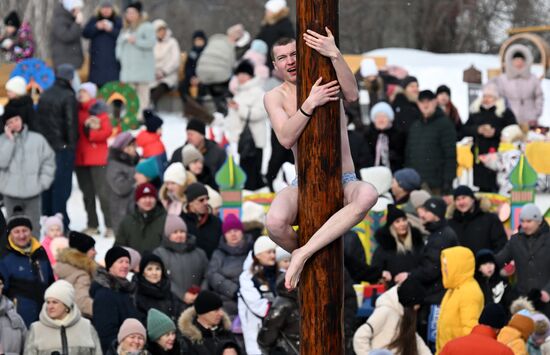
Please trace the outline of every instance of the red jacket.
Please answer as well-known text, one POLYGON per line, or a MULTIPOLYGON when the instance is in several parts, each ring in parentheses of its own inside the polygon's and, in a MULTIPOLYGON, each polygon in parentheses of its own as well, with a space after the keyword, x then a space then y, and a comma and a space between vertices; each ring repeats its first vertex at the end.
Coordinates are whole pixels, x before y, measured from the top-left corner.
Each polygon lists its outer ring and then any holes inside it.
POLYGON ((464 354, 471 355, 512 355, 514 354, 510 348, 496 340, 496 334, 493 329, 485 325, 477 325, 472 330, 470 334, 466 336, 460 337, 448 342, 443 348, 440 353, 440 355, 460 355, 464 354))
POLYGON ((76 166, 102 166, 107 165, 108 150, 107 141, 112 132, 112 126, 107 113, 98 107, 99 105, 94 98, 88 102, 79 104, 78 122, 78 130, 79 136, 77 144, 75 162, 76 166), (85 121, 91 116, 95 116, 99 119, 100 125, 100 129, 87 129, 87 135, 85 132, 85 121), (101 112, 95 112, 96 110, 101 112))
POLYGON ((161 135, 157 133, 153 133, 146 130, 142 130, 136 137, 136 142, 137 146, 141 147, 143 150, 142 158, 147 158, 159 155, 165 153, 165 149, 164 145, 161 140, 161 135))

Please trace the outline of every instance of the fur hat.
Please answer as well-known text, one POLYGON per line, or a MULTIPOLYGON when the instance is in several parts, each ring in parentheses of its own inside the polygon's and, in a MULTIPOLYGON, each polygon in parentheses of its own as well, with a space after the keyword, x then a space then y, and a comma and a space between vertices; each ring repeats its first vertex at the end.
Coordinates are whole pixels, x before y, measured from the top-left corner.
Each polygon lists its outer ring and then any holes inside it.
POLYGON ((212 311, 217 310, 223 307, 223 303, 221 298, 215 293, 207 290, 200 292, 195 300, 194 305, 195 310, 198 315, 201 315, 212 311))
POLYGON ((96 85, 97 84, 95 84, 91 82, 85 82, 80 85, 79 90, 83 90, 87 92, 92 98, 96 98, 98 89, 96 85))
POLYGON ((71 309, 73 308, 75 297, 75 290, 72 284, 64 280, 57 280, 47 288, 44 294, 44 300, 47 300, 49 298, 53 298, 60 301, 66 306, 71 309))
POLYGON ((277 244, 276 244, 267 236, 261 236, 255 241, 253 249, 254 255, 257 255, 269 250, 276 250, 277 244))
POLYGON ((188 145, 185 145, 182 151, 182 161, 185 168, 188 168, 190 164, 198 160, 204 161, 204 157, 200 152, 195 146, 191 144, 186 144, 188 145))
POLYGON ((74 231, 69 232, 69 245, 70 247, 79 251, 82 253, 87 253, 90 249, 94 248, 96 243, 95 239, 88 235, 80 232, 74 231))
POLYGON ((165 221, 164 231, 164 235, 168 238, 169 238, 171 234, 179 230, 181 230, 187 232, 187 225, 179 215, 176 215, 168 214, 165 221))
POLYGON ((476 269, 480 266, 487 263, 492 263, 496 265, 496 261, 494 253, 489 249, 480 249, 476 254, 476 269))
POLYGON ((172 182, 178 185, 183 186, 186 182, 187 176, 185 168, 181 162, 175 162, 168 166, 169 167, 165 170, 163 178, 164 182, 172 182))
POLYGON ((20 76, 14 76, 7 81, 5 85, 5 89, 8 91, 12 92, 18 96, 22 96, 26 95, 27 91, 27 84, 26 79, 20 76))
POLYGON ((134 334, 138 334, 142 336, 146 341, 147 337, 146 330, 140 321, 134 318, 127 318, 122 324, 119 329, 118 333, 117 338, 119 344, 128 336, 134 334))

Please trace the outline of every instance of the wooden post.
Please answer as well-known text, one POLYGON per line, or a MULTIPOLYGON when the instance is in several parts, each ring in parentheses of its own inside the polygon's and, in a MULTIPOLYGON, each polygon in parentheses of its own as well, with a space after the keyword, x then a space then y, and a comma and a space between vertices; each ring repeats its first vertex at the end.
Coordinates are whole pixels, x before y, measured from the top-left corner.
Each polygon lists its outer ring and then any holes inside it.
MULTIPOLYGON (((299 157, 298 166, 299 188, 299 244, 304 245, 308 240, 343 204, 340 123, 340 105, 338 101, 317 108, 300 138, 298 144, 299 157)), ((344 354, 343 313, 343 243, 341 238, 313 256, 306 264, 299 283, 301 322, 300 355, 328 354, 335 355, 344 354)), ((297 54, 298 72, 297 91, 299 108, 308 96, 315 81, 321 76, 324 83, 336 79, 336 74, 329 59, 312 50, 305 44, 302 35, 308 28, 326 36, 324 26, 329 27, 338 42, 338 0, 298 0, 297 5, 297 54)))

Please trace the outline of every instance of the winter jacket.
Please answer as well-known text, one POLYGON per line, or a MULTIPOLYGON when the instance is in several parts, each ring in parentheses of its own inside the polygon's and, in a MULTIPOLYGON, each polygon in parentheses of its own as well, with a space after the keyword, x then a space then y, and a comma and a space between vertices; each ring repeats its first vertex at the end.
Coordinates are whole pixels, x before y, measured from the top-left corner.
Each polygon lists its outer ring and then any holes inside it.
POLYGON ((485 305, 492 303, 501 305, 504 311, 509 315, 510 304, 519 296, 510 284, 507 278, 500 276, 497 268, 492 276, 488 278, 480 273, 478 269, 480 265, 476 265, 475 278, 484 296, 484 301, 485 305))
POLYGON ((27 327, 33 322, 37 320, 42 305, 44 301, 44 292, 54 281, 54 276, 45 251, 40 244, 35 238, 31 238, 30 252, 26 252, 12 243, 8 236, 7 244, 0 258, 0 272, 4 280, 3 294, 7 296, 17 306, 17 311, 24 320, 27 327))
POLYGON ((224 310, 231 316, 237 315, 237 296, 239 288, 239 277, 242 272, 244 262, 248 254, 252 247, 253 242, 251 235, 245 234, 242 241, 237 247, 231 247, 227 244, 226 239, 222 237, 218 248, 213 253, 210 260, 206 276, 210 288, 222 298, 224 305, 224 310))
POLYGON ((58 256, 58 260, 53 269, 55 274, 58 278, 66 281, 72 284, 75 290, 75 302, 84 317, 88 318, 92 318, 93 313, 93 299, 89 293, 92 280, 96 274, 97 264, 85 254, 74 248, 68 248, 61 251, 58 256))
POLYGON ((527 345, 526 341, 522 337, 521 332, 517 329, 510 326, 506 326, 502 328, 497 337, 497 341, 505 345, 510 349, 511 349, 514 355, 528 355, 527 349, 527 345))
MULTIPOLYGON (((404 312, 404 308, 399 302, 397 290, 399 286, 394 286, 380 296, 376 301, 375 307, 374 311, 365 324, 361 325, 357 330, 354 336, 353 344, 354 349, 357 354, 368 354, 370 350, 386 348, 393 340, 399 330, 399 325, 404 312)), ((416 334, 417 351, 421 355, 425 355, 432 354, 420 336, 416 334)), ((397 354, 401 355, 407 354, 397 354)))
POLYGON ((164 350, 157 342, 149 340, 146 346, 146 348, 150 355, 189 355, 189 350, 188 346, 183 338, 178 335, 171 350, 164 350))
POLYGON ((480 187, 481 191, 496 192, 498 188, 496 180, 496 172, 486 168, 479 160, 477 156, 497 151, 500 141, 500 137, 502 129, 509 125, 517 124, 513 113, 505 107, 504 99, 498 99, 495 106, 488 109, 481 106, 481 97, 470 106, 470 116, 467 122, 462 128, 462 136, 469 136, 474 137, 474 144, 472 148, 474 156, 474 185, 480 187), (487 138, 477 132, 480 125, 489 125, 496 130, 493 138, 487 138))
POLYGON ((235 337, 231 331, 231 322, 228 315, 224 313, 220 325, 212 329, 207 329, 197 322, 197 315, 194 307, 190 307, 185 312, 181 314, 177 323, 178 329, 184 337, 186 343, 189 349, 188 355, 210 355, 215 354, 222 344, 229 342, 237 343, 235 337))
POLYGON ((272 303, 276 296, 276 281, 279 275, 276 267, 270 268, 264 267, 263 272, 268 282, 261 280, 247 268, 240 274, 239 281, 240 285, 238 303, 238 312, 243 333, 246 351, 250 355, 257 355, 262 354, 257 341, 258 333, 262 325, 262 321, 267 315, 272 303))
POLYGON ((229 41, 229 37, 224 34, 213 34, 208 40, 208 42, 197 62, 196 73, 202 84, 208 85, 228 82, 231 77, 236 61, 235 44, 229 41))
POLYGON ((395 113, 395 117, 393 122, 393 126, 397 129, 408 134, 412 124, 422 119, 422 115, 415 101, 410 101, 404 93, 398 93, 393 102, 392 106, 395 113))
POLYGON ((4 195, 16 198, 29 198, 37 196, 41 193, 49 188, 54 179, 56 167, 54 152, 42 135, 34 132, 30 132, 25 125, 20 133, 16 133, 13 140, 8 138, 5 134, 0 135, 0 173, 0 192, 4 195))
POLYGON ((365 142, 364 135, 357 130, 348 129, 348 138, 352 160, 354 164, 356 176, 361 177, 360 170, 367 167, 372 166, 371 160, 372 156, 372 153, 369 146, 365 142))
POLYGON ((115 244, 121 246, 127 246, 136 249, 140 254, 146 251, 152 251, 160 245, 164 231, 164 226, 166 217, 166 213, 163 207, 158 202, 152 211, 145 213, 141 212, 137 206, 134 211, 124 217, 119 226, 116 236, 115 244))
POLYGON ((478 284, 474 279, 475 265, 475 258, 472 252, 467 248, 460 246, 442 250, 441 257, 443 285, 447 290, 441 303, 440 314, 437 325, 437 332, 436 347, 439 352, 444 347, 447 342, 456 338, 468 335, 477 323, 480 315, 484 306, 484 296, 478 284))
POLYGON ((120 63, 121 68, 120 75, 120 81, 126 83, 149 83, 155 81, 155 60, 153 50, 156 43, 156 37, 153 25, 149 22, 143 22, 135 29, 127 28, 123 29, 117 39, 116 48, 116 57, 120 63), (136 41, 134 44, 128 42, 128 36, 134 36, 136 41))
MULTIPOLYGON (((258 79, 263 88, 263 86, 270 75, 270 70, 266 64, 267 55, 254 51, 250 49, 242 56, 241 61, 247 60, 253 64, 254 70, 254 77, 258 79)), ((229 85, 229 89, 231 93, 235 94, 239 85, 238 80, 236 75, 233 75, 230 81, 229 85)))
POLYGON ((75 166, 103 166, 107 165, 108 150, 107 139, 111 136, 113 129, 104 103, 92 99, 85 103, 80 103, 78 117, 79 121, 78 126, 79 137, 76 150, 75 161, 75 166), (92 119, 92 115, 99 119, 100 128, 96 129, 86 126, 87 120, 92 119))
POLYGON ((58 3, 54 9, 51 25, 52 25, 50 39, 51 56, 54 68, 62 64, 71 64, 77 71, 82 65, 84 60, 81 39, 82 30, 81 25, 77 24, 71 12, 66 10, 61 3, 58 3))
POLYGON ((126 215, 133 211, 135 199, 134 194, 134 183, 135 167, 139 160, 138 156, 132 157, 121 150, 114 148, 110 148, 106 173, 106 187, 108 192, 112 225, 114 230, 118 230, 120 224, 126 215))
POLYGON ((25 354, 30 355, 49 355, 55 352, 63 354, 80 355, 102 355, 100 340, 96 331, 88 319, 83 318, 78 307, 73 307, 63 320, 56 320, 52 319, 47 315, 46 308, 45 302, 40 315, 40 320, 31 324, 25 345, 25 354))
POLYGON ((182 297, 178 297, 173 294, 171 290, 171 283, 169 279, 163 275, 161 280, 158 284, 153 284, 148 281, 140 274, 135 276, 136 284, 135 302, 137 310, 141 315, 140 319, 147 319, 147 313, 151 308, 155 308, 171 318, 175 324, 185 307, 182 301, 182 297))
POLYGON ((136 137, 136 144, 143 149, 142 158, 148 158, 159 155, 165 154, 165 147, 161 139, 161 134, 154 132, 150 132, 146 130, 142 130, 136 137))
POLYGON ((0 36, 0 43, 2 43, 8 39, 12 41, 12 45, 7 49, 2 47, 0 50, 5 54, 5 59, 9 62, 19 63, 21 60, 32 58, 34 54, 35 45, 32 33, 32 30, 28 22, 23 22, 12 36, 0 36))
POLYGON ((533 289, 543 290, 550 292, 550 253, 550 229, 546 221, 543 221, 539 228, 532 236, 528 236, 521 230, 510 238, 501 251, 495 256, 498 266, 501 267, 513 260, 515 263, 515 274, 517 278, 516 288, 521 295, 526 295, 533 289))
MULTIPOLYGON (((121 354, 118 349, 119 349, 119 344, 117 340, 115 339, 111 344, 108 349, 103 351, 105 355, 119 355, 121 354)), ((131 355, 153 355, 147 349, 143 349, 143 350, 135 352, 132 352, 131 355)), ((145 347, 147 344, 146 342, 145 347)))
POLYGON ((388 137, 389 161, 390 166, 386 166, 393 172, 402 168, 403 168, 406 142, 406 134, 393 126, 388 129, 382 131, 375 128, 374 124, 371 124, 368 128, 365 136, 366 142, 369 147, 369 151, 370 155, 368 161, 368 166, 374 166, 376 161, 377 141, 380 134, 384 134, 388 137))
POLYGON ((415 277, 423 284, 426 289, 426 296, 424 302, 426 305, 439 304, 444 296, 444 290, 442 280, 440 254, 443 249, 453 247, 458 245, 458 241, 455 233, 447 224, 446 220, 428 224, 426 227, 431 232, 427 239, 427 242, 423 249, 420 264, 409 273, 409 277, 415 277))
POLYGON ((298 355, 300 347, 300 314, 297 296, 297 291, 289 292, 284 285, 284 275, 281 275, 277 282, 277 296, 274 301, 262 323, 261 329, 258 334, 258 343, 262 349, 272 351, 276 349, 282 351, 286 354, 291 354, 298 355))
POLYGON ((58 151, 62 149, 72 149, 76 148, 78 136, 78 113, 76 97, 70 83, 63 79, 57 79, 52 87, 48 89, 41 94, 37 109, 37 122, 38 132, 44 136, 54 151, 58 151))
POLYGON ((188 229, 188 233, 196 237, 196 246, 204 251, 209 260, 211 257, 213 252, 219 245, 222 233, 222 228, 221 230, 222 223, 220 219, 212 214, 209 214, 201 219, 196 213, 187 212, 185 208, 181 215, 182 218, 186 224, 188 229))
MULTIPOLYGON (((295 38, 295 27, 289 17, 289 11, 287 7, 268 19, 265 19, 256 38, 264 41, 268 47, 268 53, 271 53, 273 45, 276 41, 282 38, 295 38)), ((271 60, 268 60, 266 64, 268 65, 270 69, 273 69, 273 64, 271 60)))
MULTIPOLYGON (((37 122, 36 112, 34 107, 34 103, 32 99, 29 95, 25 95, 10 99, 9 100, 4 107, 4 112, 10 112, 14 113, 22 118, 24 124, 32 131, 37 131, 37 122)), ((9 117, 4 117, 5 120, 9 117)))
POLYGON ((107 270, 101 268, 97 270, 97 274, 90 288, 89 294, 93 299, 93 315, 92 322, 98 333, 103 351, 106 351, 116 338, 120 327, 125 319, 130 318, 139 318, 139 313, 136 309, 132 297, 136 286, 125 279, 121 279, 109 274, 107 270))
POLYGON ((452 101, 450 101, 444 106, 440 106, 441 108, 444 112, 446 116, 450 118, 451 122, 453 122, 455 129, 457 133, 457 141, 461 139, 462 137, 461 133, 462 131, 463 124, 459 113, 455 105, 454 105, 452 101))
POLYGON ((397 237, 391 226, 386 225, 375 232, 375 239, 378 245, 373 255, 371 266, 388 271, 394 276, 402 272, 408 272, 414 269, 420 265, 421 255, 424 244, 420 231, 413 227, 409 227, 409 233, 407 237, 410 241, 410 249, 400 242, 404 249, 398 251, 397 237))
POLYGON ((17 312, 13 303, 5 296, 1 296, 0 301, 0 341, 2 350, 4 355, 20 355, 23 351, 24 345, 27 332, 27 328, 21 316, 17 312))
POLYGON ((203 286, 208 265, 208 260, 205 252, 201 249, 196 247, 196 238, 188 232, 186 243, 175 243, 171 241, 166 237, 163 237, 161 245, 152 252, 161 258, 166 268, 169 277, 171 281, 171 291, 178 297, 183 298, 188 289, 192 286, 203 286))
POLYGON ((505 59, 505 72, 496 78, 494 82, 497 86, 501 95, 506 99, 508 105, 513 112, 517 120, 520 124, 538 120, 543 111, 544 98, 540 80, 536 75, 531 73, 531 67, 533 63, 533 56, 530 50, 524 45, 520 44, 516 44, 509 47, 506 52, 505 59), (520 52, 525 56, 525 67, 519 72, 512 64, 513 54, 520 52))
POLYGON ((166 84, 169 88, 176 88, 178 81, 178 74, 181 63, 181 53, 179 45, 177 41, 173 36, 171 30, 167 30, 165 37, 161 40, 158 39, 154 47, 155 69, 155 73, 162 73, 162 77, 156 80, 152 85, 152 87, 156 87, 162 83, 166 84))
POLYGON ((454 230, 458 238, 460 245, 467 247, 476 255, 479 250, 484 249, 489 249, 496 253, 503 248, 507 241, 507 236, 503 226, 497 215, 492 213, 483 211, 480 206, 479 201, 476 201, 471 211, 463 213, 455 209, 452 217, 448 222, 449 226, 454 230))
POLYGON ((268 116, 263 103, 263 97, 265 93, 262 87, 261 79, 255 77, 243 84, 237 87, 237 91, 233 99, 238 105, 238 110, 230 109, 225 121, 228 138, 231 142, 237 143, 244 128, 247 122, 253 137, 256 148, 264 148, 267 140, 267 124, 268 116))
MULTIPOLYGON (((204 165, 209 167, 210 171, 214 176, 221 167, 226 161, 227 157, 225 150, 218 146, 216 142, 206 139, 205 140, 204 148, 200 151, 203 155, 204 159, 204 165)), ((176 149, 172 155, 170 162, 170 164, 183 161, 182 156, 182 150, 185 145, 176 149)))
POLYGON ((89 52, 90 56, 89 81, 94 83, 99 87, 103 86, 107 82, 119 80, 120 65, 117 60, 115 54, 116 44, 117 38, 122 28, 122 19, 118 16, 114 14, 111 18, 105 19, 111 22, 113 26, 110 32, 97 29, 96 25, 98 21, 106 20, 99 15, 90 19, 83 29, 82 36, 90 40, 89 52))
POLYGON ((473 355, 485 355, 489 354, 494 355, 512 355, 514 354, 510 348, 496 340, 496 333, 491 327, 484 325, 476 325, 469 335, 457 338, 448 342, 443 348, 440 353, 440 355, 460 355, 464 354, 473 355))
POLYGON ((443 189, 443 193, 449 192, 452 186, 452 182, 456 175, 456 134, 453 123, 446 117, 441 109, 437 108, 435 113, 427 119, 423 118, 414 122, 411 126, 409 131, 405 153, 405 166, 415 169, 420 175, 423 182, 427 183, 430 188, 439 188, 443 189))

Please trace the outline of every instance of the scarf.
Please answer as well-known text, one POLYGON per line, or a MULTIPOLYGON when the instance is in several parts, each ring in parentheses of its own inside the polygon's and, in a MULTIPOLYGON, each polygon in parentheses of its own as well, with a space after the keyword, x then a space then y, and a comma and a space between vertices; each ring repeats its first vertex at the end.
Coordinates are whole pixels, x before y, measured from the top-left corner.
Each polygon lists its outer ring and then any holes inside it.
POLYGON ((389 140, 388 136, 384 133, 380 133, 377 138, 376 147, 375 166, 381 166, 390 167, 389 154, 389 140))

